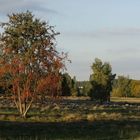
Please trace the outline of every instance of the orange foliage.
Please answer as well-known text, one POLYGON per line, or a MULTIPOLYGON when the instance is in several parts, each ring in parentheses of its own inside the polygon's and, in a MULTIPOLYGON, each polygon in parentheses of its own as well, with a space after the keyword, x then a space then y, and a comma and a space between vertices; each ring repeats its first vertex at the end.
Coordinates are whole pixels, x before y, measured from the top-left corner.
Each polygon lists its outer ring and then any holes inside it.
MULTIPOLYGON (((64 62, 67 54, 62 53, 62 55, 56 50, 55 45, 55 36, 58 34, 53 30, 52 26, 49 26, 48 23, 42 22, 38 19, 34 18, 34 16, 28 10, 26 13, 22 13, 9 15, 9 23, 3 26, 5 30, 1 39, 4 45, 1 47, 2 53, 2 58, 0 58, 0 76, 8 72, 10 84, 14 99, 14 101, 18 109, 20 108, 20 113, 22 114, 26 112, 25 110, 21 108, 21 104, 24 104, 28 99, 29 107, 38 93, 42 93, 46 90, 53 96, 57 96, 60 89, 61 72, 64 68, 64 62)), ((28 106, 27 109, 28 111, 28 106)))

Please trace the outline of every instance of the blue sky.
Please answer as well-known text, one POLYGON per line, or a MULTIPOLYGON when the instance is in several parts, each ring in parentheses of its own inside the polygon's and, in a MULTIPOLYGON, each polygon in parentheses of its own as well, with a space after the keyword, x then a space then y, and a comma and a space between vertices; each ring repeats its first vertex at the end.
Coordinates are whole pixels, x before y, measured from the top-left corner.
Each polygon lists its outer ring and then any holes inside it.
POLYGON ((78 80, 88 80, 91 72, 90 66, 96 57, 100 58, 104 61, 110 62, 112 66, 113 72, 118 74, 116 75, 121 75, 130 76, 130 78, 140 79, 140 0, 69 0, 29 0, 0 0, 0 21, 6 20, 6 14, 14 12, 19 12, 29 10, 33 12, 33 14, 43 20, 49 21, 50 24, 56 26, 55 29, 61 33, 61 35, 57 37, 58 49, 69 53, 69 57, 72 61, 72 63, 67 65, 68 72, 73 76, 75 75, 78 80))

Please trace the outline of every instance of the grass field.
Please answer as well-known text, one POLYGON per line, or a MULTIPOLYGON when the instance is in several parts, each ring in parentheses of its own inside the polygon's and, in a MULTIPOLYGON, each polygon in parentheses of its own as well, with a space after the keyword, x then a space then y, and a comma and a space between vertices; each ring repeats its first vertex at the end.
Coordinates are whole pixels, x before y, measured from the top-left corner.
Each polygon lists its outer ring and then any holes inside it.
POLYGON ((135 103, 140 103, 140 98, 131 98, 117 97, 112 97, 111 100, 113 102, 122 102, 135 103))
POLYGON ((40 110, 40 105, 34 105, 30 111, 27 119, 25 120, 20 118, 17 113, 16 109, 12 107, 1 107, 0 112, 0 140, 11 139, 17 139, 26 140, 30 139, 43 140, 85 140, 117 140, 121 139, 126 140, 140 140, 140 99, 130 98, 112 98, 110 104, 104 104, 102 105, 95 103, 87 98, 66 98, 56 103, 51 104, 43 104, 40 110))

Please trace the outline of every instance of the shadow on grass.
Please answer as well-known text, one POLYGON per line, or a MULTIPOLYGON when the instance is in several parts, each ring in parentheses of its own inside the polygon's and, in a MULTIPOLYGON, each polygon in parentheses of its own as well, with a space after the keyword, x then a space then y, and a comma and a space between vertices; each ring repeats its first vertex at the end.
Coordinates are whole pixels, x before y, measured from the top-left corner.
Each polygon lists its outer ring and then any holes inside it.
MULTIPOLYGON (((80 99, 78 98, 75 99, 75 98, 70 99, 72 98, 63 98, 62 100, 58 100, 58 103, 62 103, 60 102, 65 103, 67 104, 68 103, 77 103, 82 104, 87 103, 85 104, 89 103, 87 104, 93 104, 97 105, 98 104, 99 105, 100 104, 101 106, 100 102, 96 102, 92 100, 89 99, 91 98, 84 98, 84 97, 80 99)), ((140 99, 138 97, 139 101, 139 102, 135 102, 135 99, 134 101, 132 100, 127 100, 127 97, 126 100, 122 101, 118 100, 114 101, 111 100, 110 104, 125 105, 126 104, 140 106, 140 99)))
POLYGON ((89 122, 85 121, 73 122, 50 123, 39 123, 31 122, 33 123, 23 122, 5 122, 1 121, 0 124, 0 140, 16 140, 14 139, 21 140, 35 140, 33 139, 40 140, 90 140, 117 140, 122 139, 127 140, 136 140, 140 139, 140 121, 99 121, 89 122))

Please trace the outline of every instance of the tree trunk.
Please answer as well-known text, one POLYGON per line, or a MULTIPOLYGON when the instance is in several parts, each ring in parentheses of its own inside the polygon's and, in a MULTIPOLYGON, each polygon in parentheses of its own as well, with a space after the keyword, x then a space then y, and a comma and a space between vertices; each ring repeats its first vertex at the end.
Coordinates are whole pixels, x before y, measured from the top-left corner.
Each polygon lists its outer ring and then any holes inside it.
POLYGON ((20 99, 20 101, 18 100, 19 101, 15 101, 16 106, 19 112, 21 117, 25 119, 27 116, 27 114, 33 102, 33 97, 27 106, 27 102, 22 103, 20 99))

